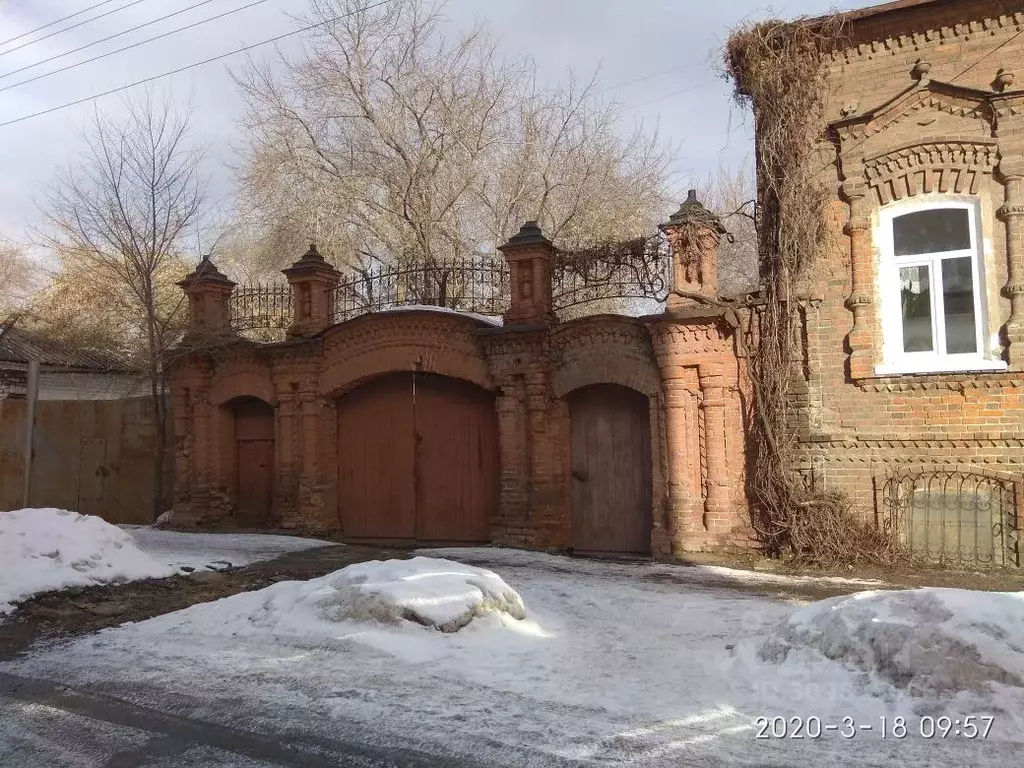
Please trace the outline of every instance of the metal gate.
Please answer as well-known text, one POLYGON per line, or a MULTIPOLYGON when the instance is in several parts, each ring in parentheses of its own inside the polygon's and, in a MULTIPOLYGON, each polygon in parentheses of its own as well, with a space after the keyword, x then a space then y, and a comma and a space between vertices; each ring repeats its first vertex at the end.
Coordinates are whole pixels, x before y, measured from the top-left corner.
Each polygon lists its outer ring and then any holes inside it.
POLYGON ((913 556, 938 564, 989 567, 1020 567, 1018 515, 1021 489, 1017 483, 969 473, 950 471, 925 471, 891 478, 883 486, 883 501, 886 512, 885 524, 891 534, 913 556))
POLYGON ((274 428, 274 410, 272 406, 256 398, 243 398, 233 402, 236 449, 236 472, 237 516, 240 523, 260 527, 267 526, 271 521, 273 497, 275 433, 274 428))
POLYGON ((395 373, 375 379, 342 396, 338 404, 338 495, 344 535, 349 539, 434 542, 439 543, 485 542, 490 540, 490 520, 499 503, 499 467, 496 416, 493 394, 458 379, 423 373, 395 373))
POLYGON ((571 426, 572 503, 573 507, 572 540, 574 549, 581 552, 649 554, 652 520, 652 480, 649 401, 643 394, 619 385, 599 384, 572 392, 568 397, 571 426))

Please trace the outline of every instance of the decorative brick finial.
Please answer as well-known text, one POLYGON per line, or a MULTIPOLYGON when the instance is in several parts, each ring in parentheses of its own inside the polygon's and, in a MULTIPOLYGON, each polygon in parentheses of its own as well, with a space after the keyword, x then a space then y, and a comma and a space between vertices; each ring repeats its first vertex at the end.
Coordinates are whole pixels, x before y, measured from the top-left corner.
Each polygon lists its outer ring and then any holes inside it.
POLYGON ((510 268, 511 286, 511 300, 509 309, 504 316, 506 323, 550 323, 553 319, 552 308, 551 264, 554 253, 554 246, 543 234, 536 220, 531 220, 524 223, 519 232, 498 248, 503 254, 510 268))
POLYGON ((673 261, 673 292, 668 299, 669 310, 693 303, 696 299, 681 294, 696 294, 710 298, 717 297, 717 248, 722 236, 728 233, 720 219, 699 202, 696 190, 690 189, 686 200, 667 222, 659 227, 667 236, 671 249, 673 261))
POLYGON ((297 337, 318 333, 334 323, 334 289, 341 277, 341 273, 325 260, 317 249, 315 243, 311 243, 308 250, 291 266, 283 271, 292 288, 294 313, 293 323, 288 330, 289 337, 297 337))
POLYGON ((189 334, 218 333, 230 330, 229 301, 236 284, 219 271, 212 260, 211 255, 207 254, 200 261, 193 272, 177 283, 189 299, 189 334))
POLYGON ((931 68, 931 64, 919 58, 915 63, 910 73, 912 78, 917 81, 922 81, 926 80, 931 68))

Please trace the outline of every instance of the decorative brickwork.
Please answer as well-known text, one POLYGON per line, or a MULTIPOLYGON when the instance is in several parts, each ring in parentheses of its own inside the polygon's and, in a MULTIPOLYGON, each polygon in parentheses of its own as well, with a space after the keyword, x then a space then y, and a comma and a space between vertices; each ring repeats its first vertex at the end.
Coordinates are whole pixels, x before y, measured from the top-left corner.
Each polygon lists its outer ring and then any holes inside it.
POLYGON ((888 476, 926 466, 980 474, 996 472, 1018 484, 1024 482, 1024 384, 1024 126, 1024 92, 1012 90, 1012 73, 1024 63, 1023 13, 1006 13, 1006 4, 988 0, 953 1, 854 16, 846 31, 851 44, 825 55, 829 76, 828 118, 835 148, 835 164, 824 172, 827 187, 837 190, 830 248, 820 255, 815 292, 805 307, 806 357, 801 433, 805 478, 819 486, 848 492, 861 514, 884 521, 878 491, 888 476), (887 236, 880 216, 891 207, 932 201, 967 201, 977 206, 981 260, 979 295, 986 325, 983 338, 987 369, 974 372, 933 370, 895 375, 885 371, 885 280, 894 279, 882 266, 887 236))
MULTIPOLYGON (((295 319, 286 342, 259 344, 220 328, 217 344, 180 356, 172 371, 176 421, 176 517, 186 526, 228 522, 240 517, 233 409, 239 398, 257 398, 274 408, 274 474, 271 523, 284 528, 345 533, 339 502, 339 462, 356 438, 339 432, 338 403, 350 393, 393 373, 412 372, 468 382, 480 391, 493 393, 497 432, 500 484, 497 506, 490 518, 490 541, 516 546, 565 549, 573 546, 575 505, 571 467, 573 452, 594 447, 571 442, 570 394, 597 385, 619 385, 644 395, 649 407, 651 502, 650 509, 651 553, 663 556, 690 550, 749 544, 748 518, 742 493, 744 460, 735 341, 736 320, 723 310, 687 308, 685 300, 672 313, 641 319, 601 314, 560 324, 551 311, 551 245, 531 222, 502 249, 510 265, 512 294, 504 325, 468 314, 415 309, 368 314, 322 328, 334 275, 319 257, 308 254, 286 273, 295 289, 295 319)), ((704 281, 694 285, 714 301, 714 254, 699 251, 717 245, 719 227, 710 218, 690 233, 692 254, 704 281)), ((607 456, 608 472, 635 466, 638 457, 607 456)), ((213 317, 231 292, 220 285, 210 291, 213 317)))

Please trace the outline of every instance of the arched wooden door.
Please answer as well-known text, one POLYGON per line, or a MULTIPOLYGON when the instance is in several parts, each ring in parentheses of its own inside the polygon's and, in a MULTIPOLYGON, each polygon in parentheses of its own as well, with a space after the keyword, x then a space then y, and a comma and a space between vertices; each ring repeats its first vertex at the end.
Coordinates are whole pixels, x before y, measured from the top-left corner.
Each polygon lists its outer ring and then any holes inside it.
POLYGON ((626 387, 609 384, 599 384, 573 391, 568 397, 571 424, 572 542, 575 552, 591 553, 649 554, 652 522, 652 478, 649 403, 647 396, 626 387))
POLYGON ((235 455, 237 514, 240 523, 256 526, 264 526, 270 522, 273 500, 275 439, 274 408, 258 398, 240 398, 232 404, 234 419, 236 451, 235 455))
POLYGON ((342 396, 338 404, 339 505, 345 538, 356 539, 448 543, 487 542, 490 537, 490 518, 497 508, 499 481, 497 433, 493 395, 473 385, 447 377, 412 372, 391 374, 371 381, 342 396))

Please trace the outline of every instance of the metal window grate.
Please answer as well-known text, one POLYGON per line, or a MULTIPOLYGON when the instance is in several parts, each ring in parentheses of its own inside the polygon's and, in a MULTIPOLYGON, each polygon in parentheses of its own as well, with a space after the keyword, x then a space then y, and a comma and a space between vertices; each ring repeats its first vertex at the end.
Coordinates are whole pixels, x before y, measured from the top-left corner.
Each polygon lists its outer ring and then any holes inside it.
POLYGON ((971 473, 952 471, 929 471, 892 477, 884 484, 882 498, 886 513, 885 525, 889 532, 913 556, 936 564, 984 567, 1020 567, 1018 504, 1020 490, 1016 483, 971 473))

